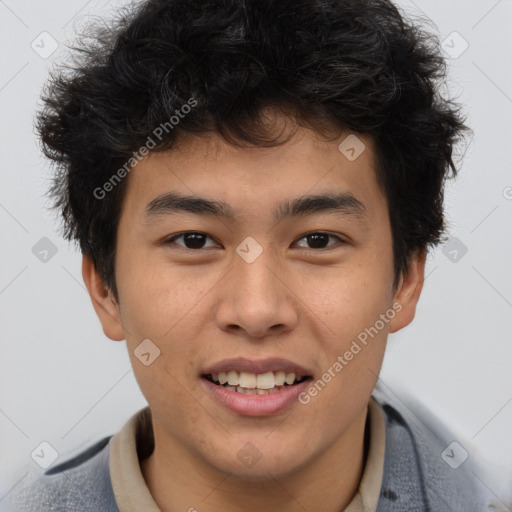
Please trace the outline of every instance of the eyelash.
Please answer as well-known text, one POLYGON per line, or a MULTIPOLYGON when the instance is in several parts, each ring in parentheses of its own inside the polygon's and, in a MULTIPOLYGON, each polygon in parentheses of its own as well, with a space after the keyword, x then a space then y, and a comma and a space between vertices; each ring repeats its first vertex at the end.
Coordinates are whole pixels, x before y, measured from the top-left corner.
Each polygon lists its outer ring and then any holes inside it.
MULTIPOLYGON (((173 236, 163 241, 163 245, 170 245, 175 244, 175 240, 179 239, 187 235, 195 234, 198 235, 203 235, 212 240, 214 239, 208 234, 202 232, 192 231, 187 231, 173 236)), ((325 232, 318 231, 314 232, 311 232, 301 236, 298 240, 304 239, 312 235, 327 235, 328 237, 337 239, 341 245, 345 245, 347 242, 338 236, 325 232)), ((316 252, 323 251, 331 249, 338 244, 334 244, 333 246, 329 246, 324 248, 311 248, 313 249, 304 248, 308 251, 316 252)), ((180 245, 180 248, 186 251, 194 252, 198 252, 204 250, 204 248, 195 249, 191 249, 180 245)))

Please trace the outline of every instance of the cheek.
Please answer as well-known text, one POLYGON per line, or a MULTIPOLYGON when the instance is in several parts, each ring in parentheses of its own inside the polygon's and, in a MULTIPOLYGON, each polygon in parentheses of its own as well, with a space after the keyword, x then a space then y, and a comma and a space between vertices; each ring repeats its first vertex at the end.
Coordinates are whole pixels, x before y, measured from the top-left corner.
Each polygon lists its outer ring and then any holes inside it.
MULTIPOLYGON (((132 361, 135 376, 139 386, 152 411, 165 419, 160 423, 176 430, 175 434, 183 436, 182 428, 185 420, 190 428, 198 419, 204 417, 204 412, 198 400, 190 399, 197 394, 197 385, 191 380, 183 377, 183 364, 174 364, 175 357, 165 353, 165 347, 161 356, 149 367, 142 366, 138 361, 132 361)), ((193 429, 188 428, 189 434, 193 434, 193 429)))
POLYGON ((335 334, 331 336, 329 345, 324 348, 327 358, 324 375, 326 380, 332 379, 331 392, 324 395, 323 399, 327 400, 327 396, 333 394, 345 395, 345 400, 352 401, 360 397, 366 397, 370 395, 375 385, 383 360, 390 323, 394 315, 390 300, 391 286, 389 276, 376 264, 372 266, 362 266, 359 272, 354 271, 350 279, 339 283, 337 308, 334 312, 331 308, 328 320, 335 334), (346 389, 351 389, 348 397, 346 389), (337 377, 332 378, 333 372, 337 377))
POLYGON ((123 324, 129 333, 136 333, 145 337, 161 339, 180 329, 185 319, 190 325, 190 319, 197 314, 196 307, 208 291, 217 282, 215 276, 204 272, 200 275, 191 267, 186 267, 182 269, 173 268, 171 264, 159 255, 154 255, 141 253, 121 261, 118 267, 118 287, 121 305, 121 315, 123 319, 123 324))
POLYGON ((304 311, 313 314, 312 318, 322 333, 319 338, 326 337, 334 341, 336 346, 356 336, 364 329, 371 326, 379 319, 379 315, 387 310, 391 295, 391 277, 385 265, 371 257, 366 263, 361 256, 358 262, 337 267, 319 269, 310 271, 307 276, 295 280, 294 288, 305 306, 304 311))

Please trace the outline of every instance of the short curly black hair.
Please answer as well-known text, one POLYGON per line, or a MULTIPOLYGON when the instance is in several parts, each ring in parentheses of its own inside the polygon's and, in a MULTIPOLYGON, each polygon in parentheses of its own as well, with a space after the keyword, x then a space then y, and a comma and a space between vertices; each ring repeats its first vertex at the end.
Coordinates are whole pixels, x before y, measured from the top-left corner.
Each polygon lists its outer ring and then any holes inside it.
POLYGON ((231 144, 269 146, 287 142, 269 134, 261 121, 263 112, 271 107, 290 115, 296 124, 323 131, 327 127, 368 135, 375 143, 379 182, 387 198, 393 237, 395 288, 413 252, 441 242, 444 238, 443 190, 447 176, 458 172, 453 160, 453 149, 466 130, 460 107, 439 92, 446 77, 446 66, 437 37, 409 20, 388 0, 145 0, 121 11, 109 25, 95 24, 78 46, 73 63, 52 73, 43 95, 43 105, 38 113, 37 126, 45 155, 54 161, 56 169, 49 195, 64 218, 63 236, 79 243, 81 251, 91 258, 101 278, 118 300, 114 264, 117 228, 127 179, 119 180, 106 195, 96 193, 146 142, 157 126, 167 124, 168 128, 151 151, 170 150, 181 135, 217 131, 231 144), (176 126, 169 126, 170 117, 186 111, 176 126), (193 98, 195 108, 184 110, 193 98))

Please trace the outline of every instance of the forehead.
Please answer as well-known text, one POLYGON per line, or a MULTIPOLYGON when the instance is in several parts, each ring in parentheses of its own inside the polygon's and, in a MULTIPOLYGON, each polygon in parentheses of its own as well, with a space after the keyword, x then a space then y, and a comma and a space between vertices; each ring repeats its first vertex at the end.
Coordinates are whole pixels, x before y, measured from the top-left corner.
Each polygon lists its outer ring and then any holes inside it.
POLYGON ((137 164, 130 174, 124 205, 128 210, 137 212, 140 220, 178 212, 203 213, 233 221, 258 217, 278 221, 293 215, 312 213, 322 209, 321 204, 328 202, 357 216, 375 216, 385 204, 385 199, 377 182, 375 154, 372 139, 346 132, 334 140, 326 140, 310 129, 299 128, 288 142, 273 147, 237 146, 228 143, 218 134, 183 137, 172 150, 150 155, 137 164))

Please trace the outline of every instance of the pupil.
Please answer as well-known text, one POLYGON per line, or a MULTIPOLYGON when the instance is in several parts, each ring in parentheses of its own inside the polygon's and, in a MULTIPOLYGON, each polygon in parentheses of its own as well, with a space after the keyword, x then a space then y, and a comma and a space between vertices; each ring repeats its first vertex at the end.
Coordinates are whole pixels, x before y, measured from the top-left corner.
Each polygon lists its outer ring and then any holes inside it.
POLYGON ((308 239, 308 241, 313 248, 322 248, 326 245, 322 243, 324 242, 328 243, 328 236, 327 234, 323 234, 319 233, 321 234, 313 234, 307 235, 308 239))
POLYGON ((204 241, 205 235, 196 233, 192 233, 184 236, 185 245, 190 249, 200 249, 204 245, 204 241))

